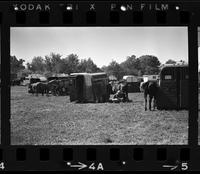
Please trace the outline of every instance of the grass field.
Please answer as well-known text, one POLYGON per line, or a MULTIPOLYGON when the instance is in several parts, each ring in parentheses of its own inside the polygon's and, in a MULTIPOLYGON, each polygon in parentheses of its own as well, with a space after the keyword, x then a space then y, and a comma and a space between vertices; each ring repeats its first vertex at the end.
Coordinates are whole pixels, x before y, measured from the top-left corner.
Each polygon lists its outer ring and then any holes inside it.
POLYGON ((27 93, 27 87, 19 86, 11 87, 11 145, 53 145, 100 144, 137 144, 141 145, 146 144, 150 145, 157 144, 188 144, 188 111, 184 110, 180 111, 144 111, 143 100, 143 93, 133 93, 129 94, 129 98, 134 102, 128 103, 97 103, 79 104, 71 103, 69 100, 69 96, 33 96, 27 93))

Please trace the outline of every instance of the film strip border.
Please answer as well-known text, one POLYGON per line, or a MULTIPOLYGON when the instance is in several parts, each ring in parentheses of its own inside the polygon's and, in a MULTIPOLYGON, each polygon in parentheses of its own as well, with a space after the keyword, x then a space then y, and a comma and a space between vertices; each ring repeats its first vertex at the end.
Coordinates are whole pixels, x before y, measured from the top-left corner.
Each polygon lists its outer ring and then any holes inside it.
POLYGON ((115 170, 117 171, 122 170, 127 171, 131 170, 140 171, 158 170, 169 171, 184 171, 188 170, 199 171, 200 148, 190 148, 186 146, 174 146, 168 147, 162 146, 158 147, 152 146, 125 146, 122 148, 110 146, 111 147, 94 146, 96 147, 78 146, 62 147, 58 146, 48 147, 41 147, 43 146, 33 147, 28 146, 22 147, 17 147, 13 146, 3 150, 0 148, 0 169, 11 170, 55 170, 59 171, 68 170, 88 170, 92 171, 103 170, 115 170))
POLYGON ((2 10, 12 20, 4 21, 12 25, 32 25, 36 26, 38 25, 42 26, 49 25, 58 25, 67 26, 74 25, 72 26, 89 25, 111 26, 120 25, 120 26, 127 25, 171 25, 175 26, 179 25, 187 25, 192 22, 191 17, 192 19, 195 14, 199 14, 198 3, 192 2, 179 3, 165 2, 162 3, 158 2, 122 2, 101 2, 97 1, 89 2, 81 2, 77 1, 71 2, 52 2, 46 3, 44 2, 25 1, 21 2, 16 2, 2 3, 2 7, 7 7, 7 9, 3 8, 2 10))
MULTIPOLYGON (((81 10, 67 10, 68 6, 63 7, 57 12, 59 13, 47 11, 40 11, 37 13, 31 12, 33 11, 20 10, 20 8, 16 7, 18 10, 14 10, 14 12, 10 14, 15 16, 11 22, 11 23, 15 25, 47 25, 71 25, 75 26, 84 25, 115 25, 145 25, 186 25, 190 23, 191 17, 189 11, 185 11, 183 8, 181 11, 179 6, 174 6, 174 9, 168 10, 170 11, 165 10, 161 11, 156 10, 144 11, 129 11, 125 10, 128 8, 123 5, 117 6, 115 10, 111 10, 113 4, 104 7, 99 4, 99 8, 92 10, 84 10, 88 7, 84 7, 84 3, 81 10), (105 11, 101 10, 105 8, 105 11), (122 10, 124 8, 125 12, 122 10)), ((95 4, 87 4, 91 6, 95 4)), ((156 5, 154 8, 158 8, 156 5)), ((161 6, 165 4, 159 5, 161 6)), ((73 3, 72 6, 73 8, 73 3)), ((76 4, 75 7, 76 9, 76 4)))
MULTIPOLYGON (((177 16, 177 20, 176 18, 170 18, 167 12, 163 12, 157 11, 159 12, 149 13, 154 21, 154 24, 160 24, 164 25, 165 24, 167 25, 170 20, 173 19, 171 25, 174 25, 178 23, 181 24, 189 24, 190 22, 190 13, 186 11, 180 11, 177 16)), ((126 18, 126 20, 122 20, 124 16, 121 16, 119 12, 115 11, 109 13, 109 19, 107 19, 107 22, 112 25, 120 25, 118 24, 124 25, 128 23, 130 25, 131 21, 127 21, 131 19, 132 18, 126 18)), ((152 21, 149 23, 149 17, 147 13, 140 12, 136 11, 138 12, 133 12, 132 21, 132 24, 147 24, 152 25, 152 21)), ((80 25, 80 23, 75 20, 73 16, 75 15, 71 12, 63 12, 62 16, 63 17, 59 19, 62 19, 61 23, 63 24, 80 25)), ((30 15, 28 18, 25 12, 16 12, 16 24, 31 24, 31 20, 26 20, 32 17, 30 15)), ((85 17, 85 24, 94 25, 99 24, 98 21, 96 12, 86 12, 85 17)), ((53 24, 49 21, 51 21, 51 16, 49 12, 39 12, 38 19, 39 24, 41 25, 48 24, 53 24)))
MULTIPOLYGON (((10 130, 8 125, 3 123, 8 123, 8 116, 2 118, 2 147, 0 150, 0 168, 5 168, 5 170, 103 170, 131 170, 193 170, 199 170, 200 152, 200 148, 196 146, 198 142, 197 135, 198 126, 196 120, 197 116, 190 117, 197 113, 194 106, 194 111, 190 112, 190 116, 189 125, 192 125, 192 129, 189 130, 189 144, 193 146, 108 146, 58 146, 9 146, 10 130)), ((67 10, 67 4, 72 4, 72 8, 76 8, 75 2, 67 3, 62 6, 52 2, 50 11, 44 9, 41 2, 41 10, 36 10, 37 2, 29 2, 19 3, 16 8, 17 3, 10 3, 2 2, 0 8, 0 22, 7 25, 3 30, 12 26, 100 26, 176 26, 189 26, 189 33, 196 31, 199 22, 198 18, 199 14, 198 3, 168 3, 168 10, 157 10, 161 8, 160 3, 146 3, 147 9, 141 10, 141 3, 136 4, 137 8, 133 10, 127 10, 127 3, 95 2, 96 6, 95 10, 90 10, 92 3, 77 2, 80 6, 79 10, 67 10), (35 10, 29 10, 28 4, 34 4, 35 10), (115 9, 111 10, 111 4, 116 4, 115 9)), ((189 46, 194 44, 197 40, 197 34, 191 34, 189 42, 189 46)), ((191 57, 197 57, 197 51, 195 47, 190 47, 188 52, 192 53, 191 57)), ((189 97, 193 99, 194 103, 190 103, 193 107, 195 104, 196 92, 189 97)), ((195 66, 195 61, 188 62, 195 66)), ((9 52, 2 51, 3 56, 9 52)), ((10 76, 2 77, 2 81, 10 76)), ((193 77, 189 80, 196 80, 193 77)), ((6 103, 2 106, 7 106, 6 103)), ((8 30, 6 35, 8 37, 8 30)))

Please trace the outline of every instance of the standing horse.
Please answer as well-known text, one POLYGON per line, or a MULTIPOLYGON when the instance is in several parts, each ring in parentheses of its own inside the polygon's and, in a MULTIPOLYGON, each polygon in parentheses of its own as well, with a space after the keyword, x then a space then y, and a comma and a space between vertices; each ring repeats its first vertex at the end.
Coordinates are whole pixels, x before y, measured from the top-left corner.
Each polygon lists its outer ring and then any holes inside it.
POLYGON ((158 86, 156 82, 152 82, 149 81, 145 82, 141 82, 140 87, 141 92, 144 92, 145 106, 145 112, 147 109, 147 95, 149 95, 149 110, 151 110, 151 105, 152 99, 154 99, 153 102, 153 110, 155 110, 156 104, 157 94, 158 90, 158 86))
POLYGON ((58 81, 57 79, 58 84, 58 88, 57 91, 58 89, 58 94, 61 95, 67 95, 69 88, 69 81, 65 79, 59 79, 58 81))
POLYGON ((58 95, 58 89, 59 85, 57 80, 53 79, 55 80, 50 80, 48 83, 48 87, 51 92, 54 96, 57 95, 58 95))
POLYGON ((37 97, 40 92, 42 95, 43 96, 46 92, 47 97, 49 93, 49 88, 47 83, 42 82, 39 82, 31 84, 31 89, 33 96, 35 93, 37 97))

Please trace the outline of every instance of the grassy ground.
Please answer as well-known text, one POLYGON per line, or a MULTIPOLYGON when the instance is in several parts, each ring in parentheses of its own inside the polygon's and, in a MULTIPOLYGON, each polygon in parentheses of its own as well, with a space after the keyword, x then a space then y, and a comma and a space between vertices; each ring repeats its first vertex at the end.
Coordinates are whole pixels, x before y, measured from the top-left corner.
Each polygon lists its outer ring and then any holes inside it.
POLYGON ((68 96, 37 96, 33 96, 27 93, 27 88, 16 86, 11 88, 11 145, 46 145, 89 144, 137 144, 141 145, 146 144, 188 144, 188 111, 144 111, 143 101, 143 97, 142 93, 135 93, 129 94, 129 98, 134 101, 131 103, 97 103, 79 104, 71 103, 68 96))

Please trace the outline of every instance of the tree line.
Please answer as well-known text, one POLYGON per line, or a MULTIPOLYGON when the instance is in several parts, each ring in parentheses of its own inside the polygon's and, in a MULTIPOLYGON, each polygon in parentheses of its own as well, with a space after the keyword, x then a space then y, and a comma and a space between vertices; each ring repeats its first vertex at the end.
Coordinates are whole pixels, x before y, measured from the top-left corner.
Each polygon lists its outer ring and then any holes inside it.
MULTIPOLYGON (((32 61, 26 64, 26 68, 23 64, 26 60, 19 59, 15 56, 10 56, 11 73, 17 73, 21 77, 27 76, 29 74, 35 73, 42 74, 47 77, 54 75, 52 74, 64 73, 66 74, 83 72, 92 73, 101 72, 105 72, 109 75, 113 75, 119 80, 125 75, 132 75, 141 76, 145 74, 151 75, 159 73, 159 68, 161 64, 159 60, 156 56, 150 55, 144 55, 137 58, 135 55, 128 56, 123 62, 119 63, 113 59, 108 66, 99 67, 95 64, 91 58, 85 59, 81 59, 75 54, 71 54, 63 58, 62 59, 62 55, 55 53, 51 53, 43 57, 39 56, 33 57, 32 61)), ((172 64, 176 63, 176 61, 169 59, 166 63, 172 64)))

